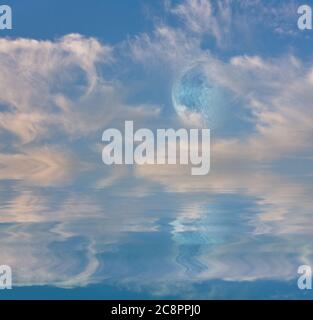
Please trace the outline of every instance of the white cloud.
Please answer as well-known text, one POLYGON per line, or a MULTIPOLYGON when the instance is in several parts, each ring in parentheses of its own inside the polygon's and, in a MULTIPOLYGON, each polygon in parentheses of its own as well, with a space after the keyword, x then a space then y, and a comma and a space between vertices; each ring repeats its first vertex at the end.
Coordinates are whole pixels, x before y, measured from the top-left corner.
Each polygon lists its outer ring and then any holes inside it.
MULTIPOLYGON (((40 41, 28 39, 0 39, 0 87, 6 90, 1 90, 0 97, 2 104, 6 105, 6 109, 1 114, 0 128, 7 130, 19 137, 21 143, 29 143, 40 137, 52 137, 55 129, 69 135, 87 135, 97 130, 102 126, 116 118, 120 118, 120 114, 132 116, 149 114, 149 110, 141 106, 137 108, 129 108, 122 102, 123 88, 119 83, 107 80, 98 75, 98 66, 113 63, 114 59, 111 47, 103 45, 97 40, 93 38, 86 38, 77 34, 71 34, 55 41, 40 41)), ((153 109, 150 114, 156 114, 153 109)))
POLYGON ((212 35, 216 39, 219 46, 224 46, 227 35, 230 31, 231 27, 232 17, 231 0, 213 2, 206 0, 187 0, 174 7, 170 8, 170 12, 180 18, 183 22, 186 29, 201 36, 208 34, 212 35))
POLYGON ((79 35, 72 34, 64 37, 55 42, 49 41, 40 41, 28 39, 0 39, 0 85, 2 89, 0 95, 0 101, 8 107, 1 114, 0 126, 4 129, 11 132, 19 137, 22 143, 27 143, 32 141, 42 134, 47 133, 48 127, 54 124, 59 125, 66 119, 68 110, 64 110, 67 99, 65 91, 68 87, 84 96, 91 92, 97 83, 98 77, 95 65, 100 62, 104 63, 111 59, 111 48, 101 45, 97 40, 85 38, 79 35), (82 86, 80 77, 85 77, 86 83, 82 86))
POLYGON ((43 146, 41 147, 27 149, 22 152, 11 154, 13 153, 4 153, 0 154, 0 180, 11 180, 24 181, 34 185, 45 185, 49 186, 66 184, 71 177, 72 177, 78 166, 80 171, 87 168, 67 150, 66 151, 59 147, 51 146, 53 147, 43 146))

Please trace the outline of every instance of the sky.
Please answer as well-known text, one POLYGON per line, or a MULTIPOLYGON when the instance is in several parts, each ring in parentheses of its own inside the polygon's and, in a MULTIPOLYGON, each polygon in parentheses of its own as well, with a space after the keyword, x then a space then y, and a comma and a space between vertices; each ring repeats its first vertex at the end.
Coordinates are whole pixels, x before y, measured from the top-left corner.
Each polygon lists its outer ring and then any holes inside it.
POLYGON ((260 298, 307 298, 294 287, 298 265, 312 263, 312 193, 313 89, 312 31, 300 31, 297 26, 299 0, 270 1, 252 0, 190 0, 58 1, 36 0, 8 2, 13 12, 13 30, 0 30, 0 237, 1 263, 12 265, 15 289, 10 293, 13 297, 38 296, 44 286, 47 298, 64 297, 64 290, 69 290, 77 297, 107 298, 111 295, 115 297, 249 298, 249 292, 263 288, 267 293, 260 298), (188 168, 180 166, 105 166, 101 161, 102 131, 108 128, 123 128, 124 120, 133 120, 137 128, 179 128, 199 125, 179 116, 173 102, 173 87, 196 66, 216 86, 233 97, 226 110, 215 108, 219 118, 227 114, 225 122, 212 131, 212 166, 210 174, 204 177, 191 177, 188 168), (242 283, 251 289, 237 293, 242 283))

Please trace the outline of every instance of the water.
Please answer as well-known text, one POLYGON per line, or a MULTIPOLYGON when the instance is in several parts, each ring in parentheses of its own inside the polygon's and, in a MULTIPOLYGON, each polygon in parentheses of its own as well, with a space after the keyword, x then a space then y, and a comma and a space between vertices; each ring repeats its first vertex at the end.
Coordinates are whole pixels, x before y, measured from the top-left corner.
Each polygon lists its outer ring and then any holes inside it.
POLYGON ((191 177, 188 170, 183 172, 174 166, 118 167, 105 172, 103 179, 96 178, 104 167, 100 167, 94 172, 90 171, 77 173, 67 182, 44 186, 31 180, 2 180, 1 185, 0 229, 1 261, 13 268, 13 290, 0 293, 3 298, 65 299, 69 298, 102 299, 147 299, 160 298, 177 299, 278 299, 313 298, 311 291, 300 291, 297 286, 297 270, 300 265, 313 263, 312 180, 308 173, 312 160, 306 160, 292 171, 285 169, 281 163, 278 168, 258 167, 226 168, 214 165, 210 175, 203 177, 191 177))

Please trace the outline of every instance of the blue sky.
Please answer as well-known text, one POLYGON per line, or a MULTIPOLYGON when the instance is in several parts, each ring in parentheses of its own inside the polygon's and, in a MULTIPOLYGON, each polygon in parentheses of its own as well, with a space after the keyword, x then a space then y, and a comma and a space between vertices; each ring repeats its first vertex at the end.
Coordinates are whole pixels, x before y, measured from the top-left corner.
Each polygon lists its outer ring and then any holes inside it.
MULTIPOLYGON (((122 1, 104 1, 92 0, 88 2, 69 0, 65 1, 57 0, 52 2, 46 0, 14 1, 5 1, 14 8, 14 30, 5 32, 5 35, 16 37, 23 37, 41 39, 54 39, 70 33, 77 33, 98 38, 102 41, 115 44, 143 32, 152 32, 155 22, 163 22, 173 26, 178 25, 179 19, 169 15, 167 9, 167 2, 161 1, 126 0, 122 1)), ((248 54, 259 53, 273 55, 281 53, 289 49, 296 50, 297 54, 303 54, 309 51, 306 39, 312 38, 309 33, 302 33, 297 30, 297 15, 296 10, 299 5, 304 4, 299 0, 293 1, 267 1, 265 6, 261 1, 251 2, 251 5, 242 5, 243 1, 238 1, 231 4, 233 12, 243 17, 242 27, 246 24, 246 30, 251 29, 251 35, 245 34, 237 21, 230 21, 235 27, 231 33, 235 38, 233 42, 234 48, 228 48, 227 56, 241 50, 248 54), (274 32, 275 28, 287 32, 292 32, 294 37, 280 32, 274 32), (262 12, 262 8, 268 9, 262 12), (289 5, 292 10, 288 10, 289 5)), ((206 47, 214 48, 214 41, 207 41, 206 47)), ((181 1, 167 1, 174 6, 181 1)))
POLYGON ((312 112, 313 90, 312 31, 300 31, 297 27, 297 8, 301 1, 295 0, 273 1, 228 1, 192 0, 170 1, 117 0, 65 1, 30 0, 26 1, 6 1, 13 9, 13 30, 0 31, 0 204, 1 263, 12 264, 17 297, 25 296, 28 289, 32 296, 38 296, 40 286, 48 287, 46 297, 64 297, 64 288, 77 296, 107 297, 109 291, 116 297, 234 298, 238 295, 249 299, 248 291, 268 288, 267 298, 304 297, 293 286, 298 265, 313 263, 312 240, 312 146, 313 137, 312 112), (101 138, 103 130, 110 127, 122 128, 125 120, 134 120, 136 128, 158 128, 199 126, 189 118, 183 118, 175 111, 172 98, 173 88, 195 65, 217 86, 232 96, 234 103, 229 105, 227 122, 212 133, 212 170, 207 177, 191 177, 188 168, 179 166, 136 166, 106 167, 101 160, 101 138), (238 293, 243 284, 249 289, 238 293), (29 259, 21 258, 22 251, 29 259))
POLYGON ((15 36, 45 39, 54 39, 69 33, 80 33, 89 36, 97 37, 103 41, 112 43, 116 43, 124 40, 127 35, 133 35, 152 27, 151 22, 147 20, 148 12, 145 8, 152 5, 153 10, 158 10, 159 5, 155 5, 151 2, 148 6, 146 2, 141 0, 111 1, 103 1, 93 0, 88 2, 71 0, 67 1, 47 1, 31 0, 29 1, 9 1, 15 13, 15 29, 10 33, 15 36))

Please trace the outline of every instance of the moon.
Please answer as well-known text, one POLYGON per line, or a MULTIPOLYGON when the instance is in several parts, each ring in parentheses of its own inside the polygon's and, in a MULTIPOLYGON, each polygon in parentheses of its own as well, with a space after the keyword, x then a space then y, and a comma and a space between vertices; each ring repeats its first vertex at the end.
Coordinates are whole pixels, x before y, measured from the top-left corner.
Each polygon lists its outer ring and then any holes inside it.
POLYGON ((172 90, 172 97, 173 105, 178 116, 185 122, 192 124, 198 124, 213 129, 220 128, 224 122, 227 108, 229 103, 229 99, 227 91, 220 86, 209 77, 203 66, 199 65, 189 69, 182 74, 174 84, 172 90))

